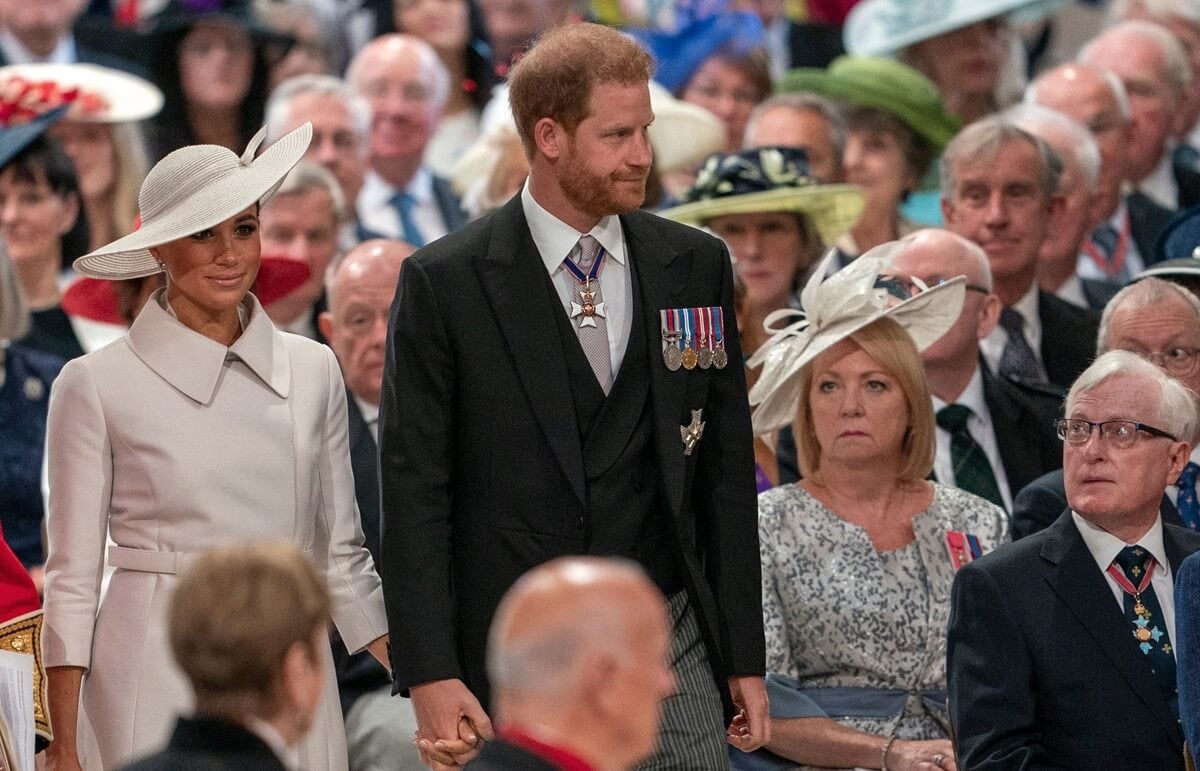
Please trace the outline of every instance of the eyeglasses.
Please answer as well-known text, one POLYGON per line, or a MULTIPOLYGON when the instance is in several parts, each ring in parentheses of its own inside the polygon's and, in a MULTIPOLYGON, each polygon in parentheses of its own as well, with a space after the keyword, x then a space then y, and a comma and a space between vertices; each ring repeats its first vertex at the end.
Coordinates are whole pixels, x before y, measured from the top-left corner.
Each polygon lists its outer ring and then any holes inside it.
POLYGON ((1120 449, 1127 449, 1135 443, 1139 431, 1153 437, 1167 438, 1173 441, 1178 441, 1175 436, 1165 431, 1137 422, 1122 420, 1113 420, 1101 422, 1089 422, 1082 419, 1055 419, 1054 424, 1058 437, 1070 445, 1081 446, 1088 442, 1093 433, 1093 429, 1099 429, 1102 439, 1111 446, 1120 449))
MULTIPOLYGON (((875 281, 875 287, 884 289, 891 295, 900 300, 907 300, 924 290, 915 282, 914 278, 902 275, 882 275, 875 281)), ((928 280, 922 280, 927 290, 943 284, 952 279, 941 277, 932 277, 928 280)), ((975 291, 986 295, 992 292, 988 289, 979 285, 965 284, 964 289, 968 291, 975 291)))
POLYGON ((1165 351, 1157 352, 1131 351, 1142 357, 1149 360, 1157 366, 1173 375, 1180 376, 1190 374, 1195 368, 1200 348, 1174 347, 1165 351))

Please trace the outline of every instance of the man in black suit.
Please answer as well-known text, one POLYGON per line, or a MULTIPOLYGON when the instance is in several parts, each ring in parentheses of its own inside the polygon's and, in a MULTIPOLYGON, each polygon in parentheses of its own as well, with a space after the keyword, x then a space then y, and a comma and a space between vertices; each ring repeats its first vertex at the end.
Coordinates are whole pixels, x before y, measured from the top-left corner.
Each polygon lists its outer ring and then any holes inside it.
POLYGON ((1056 192, 1061 164, 1045 142, 1016 126, 1008 116, 997 115, 982 119, 962 130, 946 148, 942 161, 942 209, 947 229, 980 245, 987 255, 993 278, 993 290, 1002 303, 998 327, 980 341, 984 359, 993 373, 1026 381, 1052 383, 1066 389, 1089 363, 1098 323, 1093 314, 1040 290, 1035 280, 1039 252, 1053 214, 1064 204, 1056 192))
POLYGON ((1176 380, 1131 352, 1112 351, 1097 359, 1072 387, 1059 431, 1064 437, 1064 469, 1069 507, 1048 530, 995 551, 961 568, 953 585, 947 647, 950 715, 961 769, 1066 768, 1183 769, 1183 738, 1178 722, 1178 698, 1175 684, 1173 575, 1186 556, 1200 549, 1200 534, 1161 522, 1158 501, 1186 464, 1198 418, 1192 394, 1176 380))
MULTIPOLYGON (((380 394, 387 344, 387 323, 403 260, 414 251, 411 246, 398 241, 376 240, 364 242, 344 255, 325 284, 329 308, 318 317, 320 331, 336 354, 346 386, 349 448, 364 543, 379 568, 380 543, 379 460, 377 441, 380 394)), ((422 767, 412 739, 416 723, 408 700, 391 698, 391 675, 370 655, 350 655, 336 630, 331 633, 335 669, 346 728, 347 746, 351 766, 359 771, 406 771, 422 767)))
POLYGON ((487 627, 501 595, 526 569, 561 555, 588 554, 626 557, 641 564, 670 601, 674 627, 672 655, 680 692, 666 702, 660 759, 664 767, 720 768, 726 763, 724 721, 739 711, 729 728, 729 741, 744 751, 763 745, 768 731, 751 430, 732 302, 732 269, 726 249, 708 234, 638 211, 651 162, 646 128, 653 118, 647 85, 652 61, 634 41, 608 28, 580 23, 549 32, 514 68, 509 94, 531 169, 525 190, 498 211, 413 255, 405 263, 392 313, 380 437, 383 520, 382 563, 397 691, 411 692, 425 753, 438 762, 460 761, 489 730, 484 652, 487 627), (713 309, 700 315, 726 320, 722 342, 681 349, 673 337, 674 309, 713 309))
POLYGON ((84 8, 85 0, 39 0, 35 3, 24 0, 0 0, 0 65, 43 63, 69 64, 82 63, 102 65, 130 72, 144 77, 145 73, 130 60, 105 52, 117 49, 107 48, 98 50, 81 42, 73 32, 73 28, 84 8))
POLYGON ((497 610, 489 636, 488 671, 493 687, 495 710, 502 727, 497 740, 489 743, 467 767, 473 771, 552 771, 565 768, 631 768, 654 750, 661 702, 674 691, 674 676, 667 662, 672 628, 663 595, 638 565, 621 560, 573 557, 557 559, 532 569, 509 590, 497 610))
POLYGON ((438 124, 451 87, 450 77, 431 46, 416 36, 391 33, 372 40, 352 59, 345 78, 352 89, 366 100, 372 112, 368 140, 368 167, 357 202, 348 202, 357 207, 359 239, 384 238, 399 240, 420 247, 462 227, 467 219, 448 181, 432 174, 423 161, 426 148, 438 124))
MULTIPOLYGON (((1105 308, 1097 349, 1100 354, 1110 350, 1125 350, 1153 356, 1153 360, 1194 392, 1200 393, 1200 368, 1195 352, 1200 349, 1200 303, 1195 296, 1177 284, 1151 276, 1125 288, 1105 308)), ((1066 504, 1062 472, 1048 474, 1036 480, 1017 495, 1013 510, 1012 531, 1015 540, 1049 527, 1059 515, 1066 504)), ((1185 523, 1175 505, 1179 487, 1173 483, 1163 497, 1160 508, 1164 521, 1177 526, 1185 523)), ((1193 493, 1197 488, 1192 480, 1193 493)))
POLYGON ((947 231, 929 229, 905 237, 890 267, 900 276, 919 279, 931 286, 957 275, 966 275, 968 289, 958 321, 944 336, 921 353, 938 423, 934 469, 937 479, 944 484, 960 486, 1011 511, 1013 496, 1025 485, 1049 469, 1061 467, 1061 447, 1050 423, 1059 415, 1060 399, 1046 388, 1014 383, 989 372, 981 362, 979 342, 997 326, 1001 301, 991 292, 992 280, 986 256, 977 245, 947 231), (990 475, 972 475, 969 481, 959 480, 955 471, 971 453, 982 452, 990 467, 990 475))

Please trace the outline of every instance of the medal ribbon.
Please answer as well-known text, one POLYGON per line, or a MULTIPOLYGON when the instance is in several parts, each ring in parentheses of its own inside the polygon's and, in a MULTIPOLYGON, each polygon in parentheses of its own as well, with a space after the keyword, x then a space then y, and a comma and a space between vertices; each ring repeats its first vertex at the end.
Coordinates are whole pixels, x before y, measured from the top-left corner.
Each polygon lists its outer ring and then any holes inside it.
POLYGON ((718 346, 723 343, 723 308, 718 306, 714 308, 709 308, 710 315, 714 309, 716 313, 713 326, 713 332, 715 341, 718 346))
POLYGON ((706 347, 711 340, 710 327, 706 314, 707 308, 696 308, 697 320, 699 347, 706 347))
POLYGON ((688 308, 682 310, 683 334, 683 349, 692 348, 692 342, 694 326, 694 320, 692 316, 693 309, 688 308))
POLYGON ((606 256, 606 251, 602 246, 590 270, 586 273, 578 266, 570 256, 566 257, 563 264, 573 276, 579 284, 588 285, 591 280, 595 280, 601 268, 603 260, 606 256))
POLYGON ((1118 235, 1118 241, 1111 261, 1088 239, 1083 242, 1082 247, 1099 269, 1109 277, 1115 277, 1121 274, 1128 251, 1130 236, 1130 222, 1127 214, 1118 235))
POLYGON ((1109 565, 1106 571, 1114 580, 1122 590, 1138 599, 1150 584, 1156 563, 1152 558, 1148 563, 1145 573, 1136 589, 1124 574, 1123 570, 1115 563, 1109 565))

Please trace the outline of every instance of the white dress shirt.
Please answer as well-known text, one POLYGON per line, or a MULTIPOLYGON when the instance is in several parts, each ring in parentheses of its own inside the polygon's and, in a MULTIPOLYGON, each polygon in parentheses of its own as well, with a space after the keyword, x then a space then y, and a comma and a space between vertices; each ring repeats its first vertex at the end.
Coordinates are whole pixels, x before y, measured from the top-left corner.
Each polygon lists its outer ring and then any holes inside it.
POLYGON ((526 182, 521 194, 522 207, 534 242, 557 290, 565 311, 570 313, 570 303, 576 299, 578 283, 562 264, 582 235, 592 235, 608 254, 599 276, 609 341, 610 358, 614 380, 618 374, 629 339, 632 321, 632 293, 625 240, 619 218, 614 215, 606 216, 587 234, 582 234, 547 211, 535 200, 526 182))
POLYGON ((60 38, 51 54, 46 57, 39 57, 28 51, 20 41, 8 29, 0 29, 0 50, 10 65, 20 65, 38 63, 67 64, 73 64, 77 62, 77 51, 74 39, 70 34, 60 38))
MULTIPOLYGON (((993 424, 984 396, 982 372, 977 366, 975 372, 964 391, 954 403, 967 407, 972 413, 967 424, 967 431, 984 452, 996 481, 1006 510, 1012 512, 1012 496, 1000 455, 993 424)), ((956 486, 951 449, 951 433, 937 425, 935 435, 935 447, 934 472, 938 481, 945 485, 956 486)), ((933 395, 934 415, 948 403, 933 395)))
MULTIPOLYGON (((1039 287, 1034 281, 1025 294, 1013 307, 1023 318, 1023 330, 1025 338, 1038 362, 1042 362, 1041 348, 1042 332, 1039 311, 1039 287)), ((988 336, 980 341, 981 352, 991 372, 998 373, 1003 352, 1009 338, 1007 333, 1002 326, 997 325, 988 336)))
POLYGON ((1078 274, 1072 274, 1064 282, 1054 293, 1056 297, 1081 308, 1090 308, 1084 290, 1082 280, 1078 274))
POLYGON ((363 419, 367 426, 374 440, 378 443, 378 426, 380 409, 378 405, 370 403, 355 394, 354 399, 363 419))
POLYGON ((1174 161, 1173 152, 1176 146, 1175 142, 1169 141, 1164 149, 1163 155, 1154 171, 1146 178, 1136 185, 1136 188, 1161 206, 1173 210, 1177 209, 1179 192, 1174 173, 1174 161))
POLYGON ((247 730, 255 735, 267 745, 288 771, 294 771, 300 768, 298 753, 295 748, 289 746, 276 728, 264 720, 252 716, 247 718, 244 726, 247 730))
MULTIPOLYGON (((391 199, 400 189, 388 183, 373 170, 368 170, 364 177, 364 183, 357 201, 358 222, 368 230, 390 239, 405 240, 398 210, 391 205, 391 199)), ((405 189, 413 199, 413 219, 427 245, 447 234, 448 230, 433 192, 433 177, 427 169, 420 168, 405 189)))
MULTIPOLYGON (((1128 228, 1130 235, 1126 242, 1125 257, 1121 274, 1130 278, 1141 272, 1146 266, 1138 248, 1136 241, 1132 236, 1131 223, 1128 222, 1128 210, 1124 194, 1122 195, 1117 208, 1107 222, 1119 235, 1128 228)), ((1079 277, 1112 282, 1114 279, 1106 274, 1086 251, 1081 251, 1077 264, 1077 273, 1079 277)), ((1176 208, 1172 204, 1171 209, 1176 208)))
POLYGON ((1073 520, 1089 551, 1095 560, 1123 614, 1125 592, 1107 572, 1107 567, 1111 565, 1121 550, 1127 546, 1138 545, 1150 552, 1157 564, 1151 580, 1151 585, 1162 609, 1164 623, 1173 645, 1175 640, 1175 616, 1173 578, 1163 542, 1163 526, 1161 517, 1157 517, 1153 526, 1134 544, 1128 544, 1073 511, 1073 520))

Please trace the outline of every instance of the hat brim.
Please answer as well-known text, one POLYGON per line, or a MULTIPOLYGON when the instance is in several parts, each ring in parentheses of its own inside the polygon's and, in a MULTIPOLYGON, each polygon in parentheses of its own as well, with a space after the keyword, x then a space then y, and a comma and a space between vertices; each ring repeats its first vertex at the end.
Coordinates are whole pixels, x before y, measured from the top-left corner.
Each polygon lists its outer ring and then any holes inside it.
POLYGON ((1194 258, 1177 258, 1156 263, 1137 274, 1134 278, 1134 281, 1149 277, 1170 278, 1200 278, 1200 259, 1194 258))
POLYGON ((686 203, 660 212, 660 216, 685 224, 702 225, 714 218, 727 215, 778 212, 793 212, 803 214, 811 220, 826 245, 832 244, 856 223, 864 207, 862 193, 856 186, 841 184, 778 188, 759 192, 713 198, 686 203))
POLYGON ((864 56, 894 54, 909 46, 987 19, 1003 16, 1015 23, 1032 21, 1049 14, 1065 3, 1065 0, 963 0, 956 0, 948 13, 941 13, 903 29, 888 29, 886 25, 904 22, 896 20, 900 13, 884 6, 899 2, 908 3, 914 0, 864 0, 852 9, 843 28, 843 43, 848 54, 864 56))
POLYGON ((899 101, 895 92, 887 87, 887 83, 874 79, 850 77, 826 70, 811 68, 798 68, 787 73, 777 88, 781 92, 810 92, 834 101, 878 109, 895 116, 926 140, 940 153, 959 130, 959 121, 943 110, 939 115, 914 108, 899 101))
POLYGON ((162 92, 154 85, 142 78, 118 70, 91 64, 40 64, 0 66, 0 80, 15 77, 34 82, 52 82, 65 89, 78 88, 86 95, 99 96, 104 106, 89 110, 80 108, 87 104, 77 101, 71 105, 64 119, 73 121, 111 123, 140 121, 155 115, 162 109, 164 98, 162 92))
POLYGON ((76 260, 72 266, 79 275, 114 280, 142 277, 159 271, 159 265, 148 249, 194 234, 217 225, 256 203, 261 205, 267 201, 307 150, 312 134, 311 124, 306 123, 280 139, 254 160, 204 188, 198 189, 184 199, 167 214, 142 223, 140 229, 76 260))
POLYGON ((66 104, 39 116, 31 121, 15 126, 0 129, 0 167, 5 166, 52 125, 63 117, 68 109, 66 104))
MULTIPOLYGON (((960 314, 965 295, 966 277, 959 276, 932 287, 896 304, 865 315, 850 317, 834 323, 812 335, 798 353, 795 345, 786 343, 771 346, 755 364, 761 364, 764 372, 770 370, 783 371, 769 383, 761 377, 750 391, 749 399, 754 408, 752 419, 755 434, 765 434, 793 424, 801 395, 800 386, 802 370, 823 352, 880 319, 889 318, 895 321, 910 335, 918 351, 923 351, 939 339, 954 325, 960 314)), ((829 265, 828 256, 817 268, 818 274, 829 265)), ((835 280, 836 275, 825 280, 835 280)))

